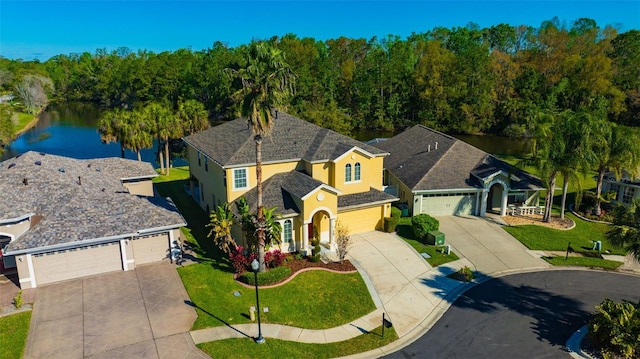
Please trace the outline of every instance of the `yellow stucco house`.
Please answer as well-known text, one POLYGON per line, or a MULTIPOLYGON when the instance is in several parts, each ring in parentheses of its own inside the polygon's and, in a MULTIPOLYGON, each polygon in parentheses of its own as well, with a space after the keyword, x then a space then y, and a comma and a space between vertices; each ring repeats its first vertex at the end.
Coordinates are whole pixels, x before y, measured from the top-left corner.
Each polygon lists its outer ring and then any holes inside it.
MULTIPOLYGON (((337 221, 349 228, 351 235, 381 229, 384 217, 390 215, 390 203, 399 199, 383 191, 383 160, 387 152, 282 112, 275 112, 273 133, 262 141, 263 185, 263 197, 265 208, 275 207, 283 230, 281 249, 286 252, 309 250, 309 244, 315 233, 326 248, 334 249, 334 232, 337 221)), ((256 173, 254 136, 246 119, 240 118, 184 138, 187 145, 191 177, 191 195, 207 212, 226 202, 233 202, 244 195, 252 211, 256 211, 256 173)))

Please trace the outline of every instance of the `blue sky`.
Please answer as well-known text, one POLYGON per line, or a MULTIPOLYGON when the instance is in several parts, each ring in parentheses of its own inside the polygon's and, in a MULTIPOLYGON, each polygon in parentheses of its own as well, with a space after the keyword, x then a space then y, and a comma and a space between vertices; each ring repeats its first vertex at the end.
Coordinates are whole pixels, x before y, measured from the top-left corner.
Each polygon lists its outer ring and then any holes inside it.
POLYGON ((93 54, 97 48, 105 48, 109 51, 125 46, 134 51, 142 49, 158 52, 190 47, 194 50, 208 49, 217 40, 234 47, 252 40, 290 33, 323 40, 345 36, 353 38, 381 37, 391 34, 405 38, 412 33, 422 33, 439 26, 450 28, 474 22, 483 28, 503 23, 538 27, 542 21, 552 19, 555 15, 569 26, 574 20, 585 17, 595 19, 599 25, 612 25, 623 31, 640 28, 640 1, 479 1, 267 1, 127 1, 60 1, 0 0, 0 55, 10 59, 45 60, 54 55, 88 51, 93 54))

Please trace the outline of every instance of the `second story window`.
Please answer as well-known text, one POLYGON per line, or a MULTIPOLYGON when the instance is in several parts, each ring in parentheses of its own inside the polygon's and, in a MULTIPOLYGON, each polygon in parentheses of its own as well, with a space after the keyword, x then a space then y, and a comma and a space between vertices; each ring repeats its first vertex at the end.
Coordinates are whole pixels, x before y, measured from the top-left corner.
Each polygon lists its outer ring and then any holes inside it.
POLYGON ((351 164, 346 164, 345 167, 345 182, 351 182, 352 180, 352 168, 351 164))
POLYGON ((361 179, 361 166, 359 162, 356 162, 354 166, 354 181, 360 181, 361 179))
POLYGON ((240 189, 244 189, 248 187, 247 175, 247 171, 246 167, 241 169, 234 169, 233 172, 233 186, 234 190, 240 189))
POLYGON ((201 154, 199 151, 197 154, 198 166, 201 166, 201 154))
POLYGON ((205 155, 204 159, 205 171, 209 172, 208 171, 208 159, 205 155))

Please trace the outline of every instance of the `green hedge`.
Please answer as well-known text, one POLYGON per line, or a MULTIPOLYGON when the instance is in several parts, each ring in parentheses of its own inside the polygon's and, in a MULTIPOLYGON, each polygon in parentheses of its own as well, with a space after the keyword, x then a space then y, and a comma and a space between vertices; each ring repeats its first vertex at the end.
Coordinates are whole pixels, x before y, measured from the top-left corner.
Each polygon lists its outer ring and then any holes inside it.
POLYGON ((391 207, 391 217, 395 217, 400 218, 402 215, 402 210, 396 207, 391 207))
POLYGON ((397 231, 396 230, 396 228, 401 217, 397 217, 393 216, 391 217, 384 217, 384 231, 389 233, 397 231))
POLYGON ((411 220, 412 227, 415 237, 419 240, 426 240, 428 232, 435 231, 439 229, 439 221, 435 218, 427 214, 418 214, 420 215, 413 216, 411 220))
MULTIPOLYGON (((291 268, 284 266, 271 269, 265 272, 258 273, 258 279, 259 285, 269 285, 278 283, 282 281, 291 275, 291 268)), ((243 282, 251 285, 255 285, 255 274, 252 272, 245 272, 239 279, 243 282)))

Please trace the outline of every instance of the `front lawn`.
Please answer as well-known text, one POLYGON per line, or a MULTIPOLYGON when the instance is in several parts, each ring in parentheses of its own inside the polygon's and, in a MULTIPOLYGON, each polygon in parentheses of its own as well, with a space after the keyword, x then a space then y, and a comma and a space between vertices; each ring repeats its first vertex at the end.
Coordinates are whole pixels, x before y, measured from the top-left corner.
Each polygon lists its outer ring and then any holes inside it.
POLYGON ((31 316, 31 311, 27 311, 3 317, 0 317, 0 359, 9 359, 22 358, 24 351, 28 334, 31 316))
POLYGON ((570 256, 565 260, 565 256, 555 256, 557 257, 543 258, 548 262, 553 265, 558 266, 579 266, 595 268, 600 268, 604 269, 613 270, 623 264, 622 262, 607 260, 599 258, 589 257, 574 257, 570 256))
POLYGON ((530 249, 535 250, 565 251, 569 243, 576 252, 581 252, 592 253, 593 241, 602 241, 602 253, 618 254, 625 255, 624 249, 612 246, 605 236, 610 227, 609 225, 584 221, 569 213, 565 215, 576 223, 575 229, 567 230, 559 230, 536 225, 505 226, 504 229, 530 249))
MULTIPOLYGON (((157 190, 162 196, 171 197, 188 223, 183 232, 188 241, 194 244, 201 263, 178 268, 179 273, 199 316, 192 329, 198 329, 228 324, 249 323, 249 306, 255 306, 255 292, 253 288, 245 288, 234 281, 232 268, 225 254, 212 245, 212 241, 207 238, 208 230, 205 226, 208 222, 207 214, 187 194, 184 190, 189 178, 188 168, 171 168, 170 176, 158 176, 154 180, 157 190), (233 296, 236 290, 241 296, 233 296)), ((276 323, 312 329, 330 328, 350 322, 375 310, 375 306, 359 273, 351 274, 343 274, 320 271, 309 271, 301 274, 285 285, 276 288, 260 290, 260 303, 262 307, 269 307, 269 312, 262 315, 262 320, 266 323, 276 323)))
POLYGON ((258 358, 265 359, 294 358, 315 359, 342 357, 367 351, 389 344, 398 338, 393 328, 385 329, 384 339, 381 334, 382 329, 379 327, 370 332, 346 341, 326 344, 312 344, 267 338, 265 344, 255 344, 251 338, 229 339, 205 343, 197 345, 200 349, 214 358, 234 358, 241 359, 258 358))
MULTIPOLYGON (((419 253, 426 253, 432 258, 426 258, 426 261, 433 267, 453 261, 460 259, 453 251, 448 255, 444 253, 444 247, 437 247, 433 245, 428 245, 423 241, 416 239, 411 226, 411 217, 402 217, 396 227, 398 236, 399 236, 409 244, 419 253)), ((445 234, 445 245, 446 243, 446 232, 445 234)))

